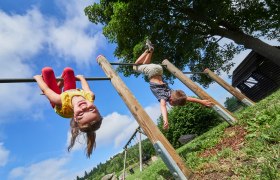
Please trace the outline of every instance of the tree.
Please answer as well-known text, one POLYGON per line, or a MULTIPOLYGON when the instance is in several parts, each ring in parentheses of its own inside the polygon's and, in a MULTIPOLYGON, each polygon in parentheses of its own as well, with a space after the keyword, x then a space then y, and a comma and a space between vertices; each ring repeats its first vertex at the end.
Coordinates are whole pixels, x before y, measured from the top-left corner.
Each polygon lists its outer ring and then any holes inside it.
POLYGON ((193 134, 200 135, 207 131, 211 128, 217 125, 222 122, 222 120, 214 110, 205 107, 199 104, 195 103, 188 103, 184 106, 179 107, 181 106, 174 107, 170 110, 169 111, 168 115, 169 123, 169 128, 167 132, 162 129, 163 121, 161 116, 158 121, 158 126, 159 128, 172 145, 173 147, 177 148, 181 146, 183 144, 180 144, 178 140, 182 135, 193 134))
MULTIPOLYGON (((143 50, 143 44, 148 37, 156 47, 153 60, 156 63, 161 63, 162 60, 167 59, 173 63, 182 70, 187 66, 193 71, 203 71, 206 67, 219 74, 221 70, 228 73, 233 64, 231 61, 234 55, 245 48, 253 50, 276 63, 280 66, 280 50, 261 41, 258 37, 263 36, 270 39, 280 39, 279 17, 280 6, 278 0, 196 0, 190 1, 174 0, 170 1, 152 0, 135 0, 127 1, 101 0, 100 3, 95 3, 85 9, 85 12, 91 22, 96 23, 100 23, 104 25, 103 32, 110 42, 116 43, 115 55, 124 62, 134 62, 143 50), (218 42, 223 38, 227 38, 232 40, 236 43, 230 42, 221 47, 218 42)), ((192 76, 193 80, 202 83, 205 87, 212 81, 205 75, 197 74, 192 76)), ((117 69, 126 76, 133 74, 132 69, 124 66, 117 69)), ((171 75, 167 73, 167 78, 171 75)))
POLYGON ((236 98, 237 97, 231 96, 233 97, 228 98, 230 97, 227 97, 225 102, 224 103, 225 106, 228 110, 233 112, 234 111, 235 111, 240 108, 243 107, 243 103, 236 98))

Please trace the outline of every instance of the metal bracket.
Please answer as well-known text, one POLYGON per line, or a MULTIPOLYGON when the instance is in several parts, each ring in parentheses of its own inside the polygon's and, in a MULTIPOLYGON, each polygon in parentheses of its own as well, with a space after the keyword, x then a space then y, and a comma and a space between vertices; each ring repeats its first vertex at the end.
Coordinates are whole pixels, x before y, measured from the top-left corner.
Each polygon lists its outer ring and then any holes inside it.
POLYGON ((219 106, 217 105, 212 106, 212 108, 220 115, 231 125, 233 125, 236 121, 236 119, 232 116, 219 106))
POLYGON ((160 141, 158 141, 153 144, 153 145, 157 153, 159 154, 163 161, 171 172, 175 179, 178 180, 187 180, 187 179, 181 170, 176 163, 172 158, 168 152, 164 147, 160 141))
POLYGON ((253 106, 255 104, 253 103, 246 98, 244 98, 244 100, 243 98, 241 102, 248 106, 253 106))

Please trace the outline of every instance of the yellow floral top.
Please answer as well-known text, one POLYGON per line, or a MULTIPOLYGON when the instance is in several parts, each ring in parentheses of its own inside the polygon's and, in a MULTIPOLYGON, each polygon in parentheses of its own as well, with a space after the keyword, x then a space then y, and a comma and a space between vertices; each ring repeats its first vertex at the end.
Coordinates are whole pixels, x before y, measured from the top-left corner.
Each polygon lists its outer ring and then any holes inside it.
POLYGON ((89 91, 85 91, 80 89, 72 89, 74 90, 69 90, 62 93, 61 96, 62 106, 57 106, 57 104, 54 108, 55 112, 62 117, 67 118, 71 118, 73 117, 73 113, 72 98, 75 96, 81 96, 85 98, 85 99, 91 101, 89 102, 93 102, 93 97, 89 91))

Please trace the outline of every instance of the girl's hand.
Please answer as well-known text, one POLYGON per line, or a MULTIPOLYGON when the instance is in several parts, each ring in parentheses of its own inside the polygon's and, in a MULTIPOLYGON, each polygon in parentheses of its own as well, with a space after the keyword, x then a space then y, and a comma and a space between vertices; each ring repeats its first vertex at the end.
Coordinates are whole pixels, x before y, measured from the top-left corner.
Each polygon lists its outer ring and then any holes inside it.
POLYGON ((84 76, 82 75, 76 75, 76 79, 81 81, 82 89, 86 91, 91 91, 89 86, 84 76))
POLYGON ((86 78, 82 75, 76 75, 75 77, 79 80, 84 79, 86 78))
POLYGON ((57 84, 60 90, 61 89, 64 87, 64 80, 62 79, 61 81, 60 79, 57 83, 57 84))
POLYGON ((168 121, 165 121, 163 125, 163 129, 166 130, 170 127, 169 126, 168 121))
POLYGON ((211 107, 215 104, 214 103, 208 100, 202 100, 202 104, 207 107, 211 107))
POLYGON ((42 78, 42 76, 40 75, 36 75, 32 77, 37 81, 37 80, 41 80, 42 78))

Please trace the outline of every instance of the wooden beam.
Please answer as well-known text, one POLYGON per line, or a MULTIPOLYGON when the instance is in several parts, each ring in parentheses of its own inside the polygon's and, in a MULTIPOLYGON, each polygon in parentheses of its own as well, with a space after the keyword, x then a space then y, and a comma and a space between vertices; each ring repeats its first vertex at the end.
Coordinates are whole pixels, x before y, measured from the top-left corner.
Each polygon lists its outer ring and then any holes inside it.
POLYGON ((255 104, 254 102, 237 90, 222 79, 209 69, 207 68, 203 71, 206 73, 207 73, 210 78, 215 81, 220 85, 226 90, 229 92, 243 103, 248 106, 251 106, 255 104))
POLYGON ((190 169, 186 167, 184 162, 169 142, 164 136, 149 116, 144 110, 135 97, 132 93, 124 83, 119 76, 114 70, 108 61, 104 56, 101 55, 97 57, 97 61, 106 74, 111 80, 111 82, 117 91, 120 96, 123 100, 140 126, 152 143, 153 145, 157 143, 159 141, 165 148, 169 154, 176 163, 176 167, 177 165, 180 169, 186 178, 190 177, 192 173, 190 169))

